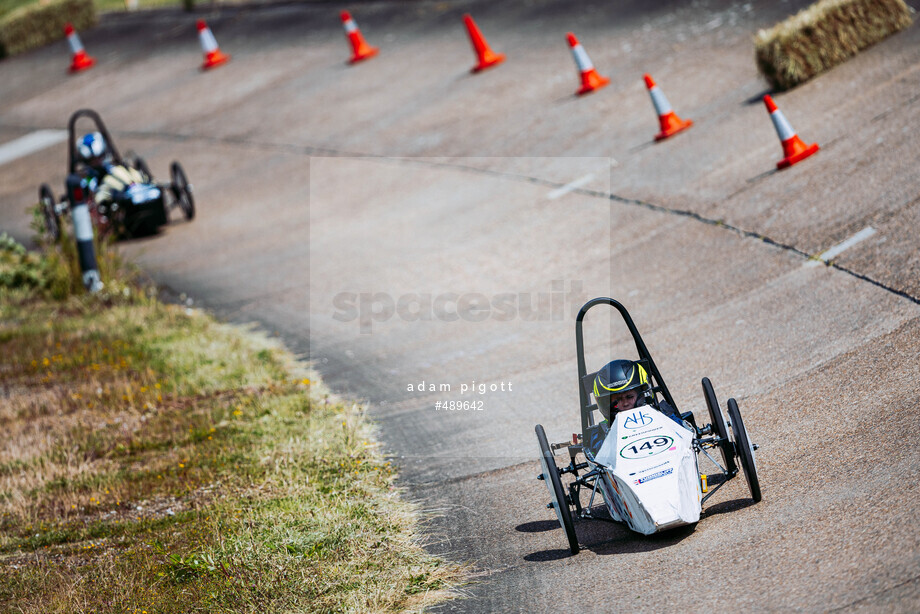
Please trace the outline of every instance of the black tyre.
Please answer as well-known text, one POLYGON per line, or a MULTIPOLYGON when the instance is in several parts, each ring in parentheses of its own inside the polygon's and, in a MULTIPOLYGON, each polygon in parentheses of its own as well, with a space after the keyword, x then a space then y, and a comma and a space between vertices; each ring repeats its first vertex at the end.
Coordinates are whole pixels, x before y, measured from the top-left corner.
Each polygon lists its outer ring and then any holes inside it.
POLYGON ((709 412, 713 433, 723 441, 719 446, 726 469, 729 474, 735 474, 738 469, 732 448, 732 444, 724 417, 720 408, 713 388, 711 382, 708 377, 703 377, 702 383, 703 392, 709 412))
POLYGON ((53 242, 57 242, 61 237, 60 218, 55 206, 55 199, 51 188, 46 184, 41 184, 39 194, 39 201, 44 221, 46 233, 53 242))
POLYGON ((135 167, 145 178, 147 182, 153 182, 153 176, 147 164, 143 158, 138 156, 135 160, 135 167))
POLYGON ((729 419, 731 423, 731 428, 734 436, 736 452, 749 487, 754 503, 761 501, 762 495, 757 472, 753 446, 750 441, 748 434, 744 426, 738 405, 734 398, 730 398, 727 403, 729 419))
POLYGON ((535 429, 540 449, 540 458, 543 479, 549 489, 552 500, 551 504, 566 535, 572 554, 576 554, 580 551, 572 517, 560 476, 552 451, 549 445, 542 425, 537 425, 535 429))
POLYGON ((179 163, 174 161, 171 166, 170 170, 172 183, 171 188, 177 202, 182 210, 186 220, 192 220, 195 215, 195 207, 191 184, 190 185, 182 167, 179 163))
POLYGON ((127 163, 133 168, 141 172, 147 182, 152 183, 153 181, 153 176, 147 164, 143 158, 136 154, 131 153, 126 156, 127 163))

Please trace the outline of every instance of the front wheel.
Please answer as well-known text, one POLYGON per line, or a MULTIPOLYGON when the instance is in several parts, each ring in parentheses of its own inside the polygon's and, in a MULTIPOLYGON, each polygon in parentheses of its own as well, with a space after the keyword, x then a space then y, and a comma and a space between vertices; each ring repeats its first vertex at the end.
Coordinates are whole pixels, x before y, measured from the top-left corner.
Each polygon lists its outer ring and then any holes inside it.
POLYGON ((46 184, 41 184, 39 194, 39 203, 44 221, 45 230, 52 242, 57 242, 60 238, 61 234, 60 223, 60 217, 55 206, 55 199, 51 188, 46 184))
POLYGON ((719 446, 725 465, 726 470, 730 475, 734 475, 737 471, 737 466, 735 462, 734 454, 731 449, 731 442, 726 424, 711 383, 707 376, 702 379, 702 387, 707 406, 710 416, 712 428, 716 435, 721 441, 719 446))
POLYGON ((751 443, 741 417, 740 410, 735 399, 731 397, 728 401, 728 412, 732 430, 734 435, 736 451, 753 499, 755 503, 761 501, 762 497, 754 454, 754 447, 751 443))
POLYGON ((192 220, 195 215, 195 207, 191 184, 189 183, 182 167, 178 162, 174 161, 171 166, 171 178, 172 182, 171 189, 175 198, 182 210, 186 220, 192 220))
POLYGON ((579 551, 579 547, 570 508, 562 484, 559 470, 556 464, 552 450, 549 445, 542 425, 537 425, 535 429, 540 449, 540 459, 542 470, 542 477, 550 492, 551 500, 551 506, 555 511, 558 519, 567 537, 571 553, 576 555, 579 551))

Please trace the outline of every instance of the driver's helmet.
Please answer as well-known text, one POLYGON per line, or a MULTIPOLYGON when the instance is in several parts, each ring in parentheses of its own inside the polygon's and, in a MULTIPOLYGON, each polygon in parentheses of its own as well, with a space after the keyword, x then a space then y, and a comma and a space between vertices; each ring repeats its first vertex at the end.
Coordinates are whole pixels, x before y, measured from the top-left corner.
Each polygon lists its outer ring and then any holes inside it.
POLYGON ((616 413, 617 409, 612 402, 614 395, 619 395, 626 392, 635 392, 638 396, 635 406, 644 405, 651 389, 647 372, 640 363, 629 360, 621 359, 610 362, 597 372, 593 385, 593 393, 598 406, 605 419, 610 420, 612 413, 616 413))
POLYGON ((80 138, 77 144, 77 148, 80 159, 90 166, 95 167, 101 166, 104 157, 107 151, 106 143, 102 135, 98 132, 93 132, 87 134, 80 138))

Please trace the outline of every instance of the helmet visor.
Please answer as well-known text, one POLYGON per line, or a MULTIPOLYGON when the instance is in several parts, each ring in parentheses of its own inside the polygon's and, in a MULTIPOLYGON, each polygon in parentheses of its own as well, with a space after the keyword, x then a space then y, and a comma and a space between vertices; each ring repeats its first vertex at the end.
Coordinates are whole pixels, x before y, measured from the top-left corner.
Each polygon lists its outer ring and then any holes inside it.
POLYGON ((603 395, 596 398, 598 407, 606 419, 610 420, 617 412, 629 410, 646 404, 646 399, 645 394, 648 388, 647 384, 631 388, 626 391, 610 395, 603 395))
POLYGON ((596 402, 599 409, 601 413, 605 419, 610 420, 611 418, 611 395, 603 395, 605 396, 596 397, 596 402))

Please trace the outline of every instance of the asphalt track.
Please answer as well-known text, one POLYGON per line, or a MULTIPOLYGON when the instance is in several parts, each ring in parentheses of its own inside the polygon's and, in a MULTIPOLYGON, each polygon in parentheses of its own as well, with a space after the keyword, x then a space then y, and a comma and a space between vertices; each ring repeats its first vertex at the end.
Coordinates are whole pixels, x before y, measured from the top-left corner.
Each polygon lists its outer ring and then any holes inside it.
MULTIPOLYGON (((818 155, 779 173, 780 145, 760 98, 768 89, 753 65, 752 36, 806 2, 547 2, 522 3, 458 2, 363 3, 348 7, 380 57, 351 67, 335 5, 327 4, 229 8, 193 15, 168 11, 107 16, 81 38, 98 66, 70 77, 65 43, 0 62, 0 143, 43 129, 62 129, 73 109, 90 106, 100 112, 123 149, 136 149, 162 179, 172 159, 181 160, 195 187, 199 214, 192 224, 177 221, 159 236, 122 245, 155 279, 232 321, 257 322, 313 361, 335 391, 368 400, 386 447, 398 460, 409 496, 425 508, 430 549, 473 566, 468 598, 442 606, 441 611, 536 612, 581 608, 596 611, 919 611, 920 607, 920 532, 916 530, 920 383, 920 182, 918 176, 920 109, 920 32, 915 25, 775 101, 804 140, 822 145, 818 155), (578 427, 573 322, 578 304, 599 294, 614 296, 628 306, 681 409, 706 416, 698 381, 708 375, 721 399, 737 398, 758 450, 764 501, 753 506, 742 479, 733 481, 710 500, 697 527, 646 539, 610 522, 586 521, 576 526, 583 553, 571 558, 537 475, 535 423, 543 423, 551 440, 564 441, 578 427), (655 145, 657 125, 641 76, 650 72, 681 116, 695 121, 690 131, 655 145), (580 99, 565 32, 574 31, 610 87, 580 99), (509 57, 504 64, 478 75, 460 15, 471 12, 493 48, 509 57), (205 17, 231 63, 203 74, 194 18, 205 17), (833 267, 808 261, 871 226, 875 233, 833 257, 833 267), (436 402, 482 401, 482 411, 436 411, 436 402), (423 381, 451 391, 409 391, 423 381)), ((60 144, 0 165, 0 227, 25 240, 30 236, 26 214, 41 181, 63 186, 66 152, 60 144)), ((587 326, 589 368, 631 352, 623 329, 605 314, 593 312, 587 326)))

